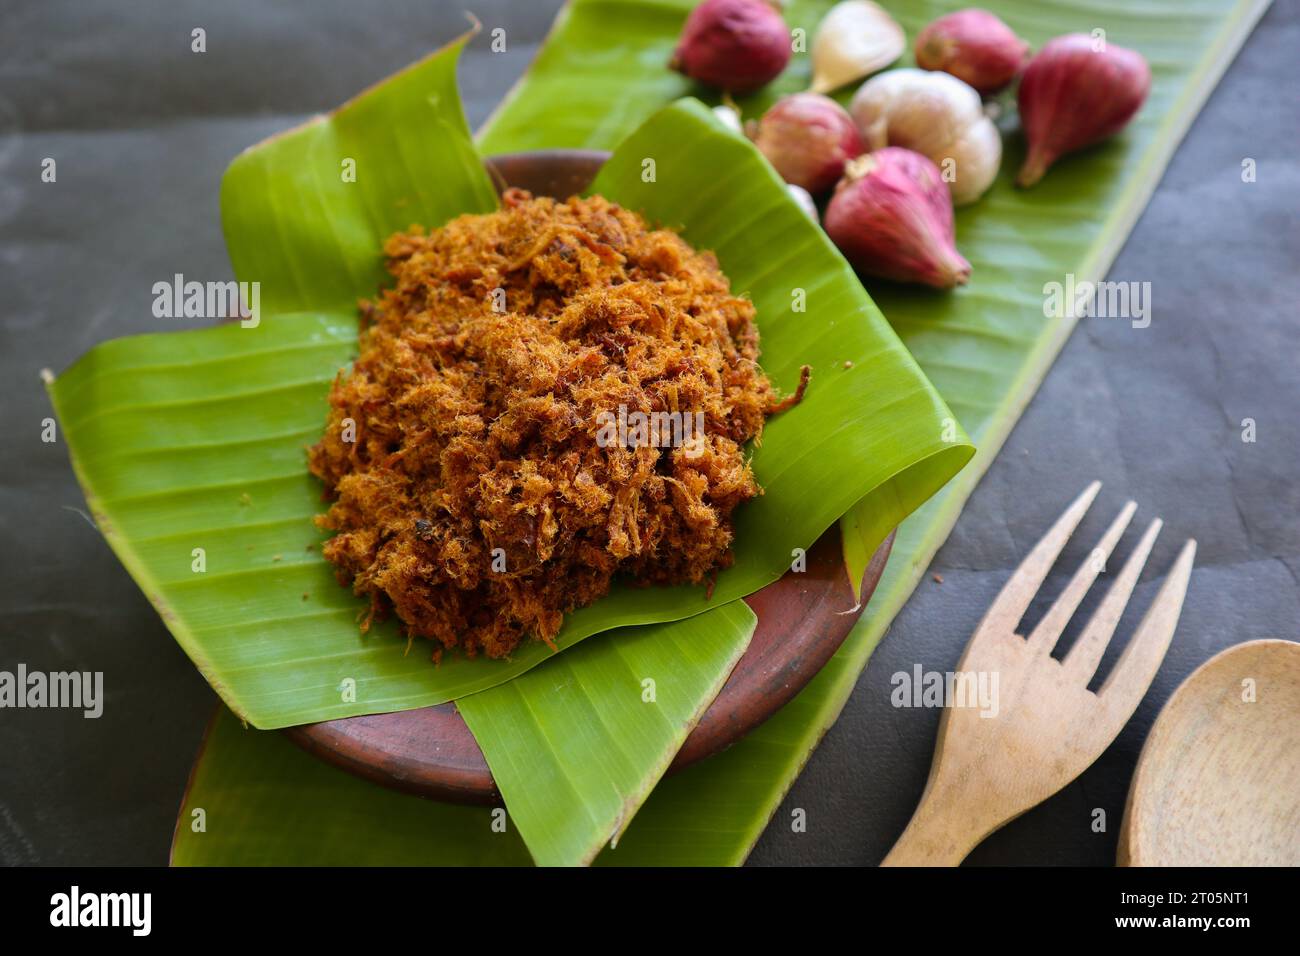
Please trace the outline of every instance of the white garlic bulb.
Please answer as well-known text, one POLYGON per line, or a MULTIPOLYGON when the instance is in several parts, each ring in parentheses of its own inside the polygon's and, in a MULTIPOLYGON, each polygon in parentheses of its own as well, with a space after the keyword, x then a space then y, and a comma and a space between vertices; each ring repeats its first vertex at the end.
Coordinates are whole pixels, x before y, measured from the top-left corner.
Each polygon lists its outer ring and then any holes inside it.
POLYGON ((981 98, 973 88, 950 74, 900 67, 867 80, 854 96, 848 108, 871 151, 888 145, 904 147, 923 154, 938 165, 957 205, 973 202, 986 191, 997 175, 1003 146, 997 129, 984 111, 981 98))
POLYGON ((846 0, 835 5, 827 14, 817 29, 812 48, 813 92, 825 93, 859 80, 888 66, 901 56, 906 46, 904 30, 884 9, 869 0, 846 0))
POLYGON ((798 206, 815 222, 820 222, 820 216, 815 201, 810 193, 805 189, 797 184, 789 183, 786 188, 798 206))
POLYGON ((738 108, 726 103, 714 106, 712 110, 715 116, 727 129, 738 134, 743 134, 743 127, 738 108))

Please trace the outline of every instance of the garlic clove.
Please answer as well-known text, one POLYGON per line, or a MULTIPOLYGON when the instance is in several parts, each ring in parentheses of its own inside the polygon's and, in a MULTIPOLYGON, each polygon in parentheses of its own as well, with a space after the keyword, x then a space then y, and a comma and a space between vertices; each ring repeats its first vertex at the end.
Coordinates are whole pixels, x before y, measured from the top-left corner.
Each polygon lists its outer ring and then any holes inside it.
POLYGON ((743 135, 744 131, 740 114, 736 107, 724 103, 713 107, 712 111, 715 116, 728 130, 743 135))
POLYGON ((1017 94, 1021 122, 1029 149, 1016 181, 1022 188, 1034 185, 1060 156, 1099 142, 1121 131, 1140 109, 1150 90, 1152 72, 1141 53, 1080 34, 1072 34, 1051 39, 1025 68, 1017 94))
POLYGON ((845 0, 832 8, 821 22, 814 37, 812 52, 813 79, 812 92, 826 93, 868 76, 890 65, 901 56, 906 46, 906 39, 903 29, 884 9, 869 0, 845 0))
POLYGON ((811 194, 805 188, 789 182, 787 188, 790 194, 800 208, 815 222, 819 222, 819 213, 815 202, 811 194))
POLYGON ((849 112, 861 131, 868 150, 897 145, 923 154, 939 166, 957 204, 971 203, 984 193, 995 179, 1001 161, 1002 143, 996 127, 985 113, 980 96, 972 87, 948 73, 901 67, 882 73, 865 82, 850 102, 849 112))
POLYGON ((996 178, 1001 165, 1002 153, 1002 140, 999 132, 991 120, 972 124, 959 139, 949 146, 939 164, 943 169, 948 180, 954 204, 960 206, 969 204, 979 199, 996 178), (952 160, 950 165, 944 162, 948 159, 952 160))
POLYGON ((864 83, 851 100, 849 110, 860 130, 869 131, 868 139, 870 146, 899 145, 930 156, 961 136, 967 128, 985 118, 980 97, 970 86, 946 73, 925 71, 917 68, 899 68, 877 75, 864 83))

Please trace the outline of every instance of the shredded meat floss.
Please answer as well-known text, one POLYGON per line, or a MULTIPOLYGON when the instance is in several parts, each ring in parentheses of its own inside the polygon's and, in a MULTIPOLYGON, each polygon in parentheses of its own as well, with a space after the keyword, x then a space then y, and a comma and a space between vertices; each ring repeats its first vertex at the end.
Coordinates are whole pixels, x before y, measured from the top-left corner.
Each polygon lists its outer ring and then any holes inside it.
POLYGON ((331 507, 316 522, 335 534, 322 547, 342 582, 370 600, 370 616, 397 615, 409 635, 433 639, 442 648, 501 658, 529 636, 551 644, 568 612, 605 596, 615 576, 636 584, 704 583, 732 561, 732 510, 761 492, 743 451, 744 442, 760 438, 766 416, 783 407, 759 366, 753 303, 733 294, 712 253, 697 252, 671 230, 651 230, 640 216, 596 196, 560 202, 509 189, 496 213, 462 216, 427 235, 417 227, 389 238, 384 249, 395 285, 362 306, 358 359, 332 385, 326 435, 309 453, 310 470, 323 481, 331 507), (599 441, 601 418, 622 406, 629 412, 703 414, 704 432, 691 447, 599 441))

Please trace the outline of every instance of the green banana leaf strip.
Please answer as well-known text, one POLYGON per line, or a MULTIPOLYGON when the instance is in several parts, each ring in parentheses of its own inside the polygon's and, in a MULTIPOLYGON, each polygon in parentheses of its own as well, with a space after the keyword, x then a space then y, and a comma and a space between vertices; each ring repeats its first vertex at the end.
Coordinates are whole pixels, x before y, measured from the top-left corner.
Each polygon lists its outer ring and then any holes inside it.
POLYGON ((499 687, 456 702, 487 754, 510 810, 438 804, 374 786, 308 755, 280 734, 247 729, 223 706, 213 720, 182 805, 171 852, 174 865, 382 865, 394 861, 448 865, 507 865, 584 863, 625 827, 748 645, 757 620, 746 604, 737 601, 677 623, 619 630, 598 642, 589 642, 499 687), (584 661, 591 650, 609 645, 615 649, 592 668, 584 661), (350 846, 349 835, 363 835, 364 845, 350 846), (647 679, 652 680, 653 699, 647 701, 647 679), (295 779, 292 789, 279 781, 295 779))
POLYGON ((598 641, 590 641, 498 687, 459 699, 456 705, 482 748, 513 821, 538 865, 586 865, 606 843, 615 844, 749 644, 758 619, 744 601, 736 601, 712 611, 670 624, 623 629, 598 641))
MULTIPOLYGON (((392 621, 363 638, 357 624, 363 604, 335 583, 310 519, 322 506, 318 486, 306 473, 303 448, 321 434, 329 383, 355 348, 354 300, 376 289, 384 235, 417 219, 436 226, 456 212, 488 209, 492 192, 468 137, 453 85, 458 42, 326 117, 246 151, 232 164, 223 185, 224 225, 239 279, 263 283, 260 322, 105 343, 84 357, 50 388, 72 458, 100 528, 192 659, 234 712, 262 729, 430 705, 504 683, 552 654, 541 642, 527 642, 507 663, 449 655, 435 669, 422 642, 410 654, 392 621)), ((738 290, 747 290, 757 305, 768 371, 782 388, 794 390, 802 363, 813 366, 815 380, 803 402, 773 420, 752 460, 765 494, 738 512, 735 566, 719 575, 711 599, 704 587, 616 588, 608 597, 571 615, 555 643, 562 649, 609 628, 685 618, 752 592, 781 575, 796 548, 806 548, 845 511, 863 499, 879 500, 885 524, 894 524, 938 489, 973 453, 961 433, 943 434, 951 414, 822 232, 803 215, 751 144, 726 132, 701 104, 687 101, 664 108, 619 150, 597 184, 608 196, 675 226, 699 247, 713 249, 738 290), (658 178, 644 183, 641 163, 656 158, 658 178), (794 289, 806 292, 807 312, 792 309, 794 289)))
POLYGON ((173 839, 171 863, 176 866, 382 866, 386 865, 519 866, 531 864, 529 852, 502 808, 440 804, 377 786, 326 763, 300 749, 282 734, 247 728, 223 705, 212 720, 183 799, 173 839))
MULTIPOLYGON (((1015 193, 1002 179, 984 202, 958 212, 959 246, 975 266, 972 285, 931 317, 936 296, 907 289, 872 288, 900 334, 980 444, 979 454, 955 480, 899 527, 889 564, 866 613, 837 656, 796 699, 730 750, 661 781, 613 852, 601 853, 596 863, 712 865, 742 863, 821 736, 837 716, 869 655, 947 535, 963 503, 1007 436, 1069 332, 1069 324, 1042 318, 1041 276, 1099 278, 1113 259, 1186 129, 1268 3, 1251 0, 1194 0, 1188 3, 1100 4, 1079 0, 996 0, 985 5, 1036 45, 1057 34, 1103 26, 1113 41, 1142 50, 1151 61, 1154 82, 1150 100, 1130 129, 1116 141, 1063 160, 1033 192, 1015 193)), ((581 0, 568 5, 532 68, 480 137, 481 147, 491 152, 554 146, 608 146, 669 99, 701 91, 657 66, 667 55, 690 0, 581 0)), ((325 815, 336 802, 346 805, 363 787, 377 820, 395 796, 317 764, 330 783, 300 786, 300 769, 256 758, 248 736, 213 733, 195 775, 213 760, 226 767, 239 755, 256 768, 257 800, 240 801, 241 821, 263 854, 272 846, 277 860, 311 862, 323 853, 317 836, 281 832, 279 806, 325 815)), ((331 861, 345 863, 384 840, 383 862, 493 862, 498 851, 487 835, 455 852, 440 841, 462 840, 464 808, 426 804, 417 821, 395 818, 332 836, 331 861)), ((904 4, 883 0, 912 36, 928 19, 961 6, 958 2, 904 4)), ((748 112, 762 109, 776 93, 807 87, 808 63, 798 56, 774 89, 745 103, 748 112)), ((846 537, 857 534, 859 555, 869 554, 881 529, 855 510, 844 518, 846 537)), ((830 3, 795 0, 787 6, 786 22, 811 28, 830 3)), ((193 847, 192 862, 251 862, 252 853, 212 853, 193 847)), ((1023 150, 1015 136, 1006 139, 1005 168, 1014 169, 1023 150)))
POLYGON ((268 314, 320 310, 345 314, 355 331, 357 300, 371 297, 387 279, 381 249, 389 235, 417 223, 432 229, 463 213, 481 213, 497 209, 495 189, 471 140, 456 85, 456 64, 469 33, 368 90, 331 113, 244 150, 228 167, 221 186, 222 222, 232 266, 238 279, 261 284, 261 308, 268 314))

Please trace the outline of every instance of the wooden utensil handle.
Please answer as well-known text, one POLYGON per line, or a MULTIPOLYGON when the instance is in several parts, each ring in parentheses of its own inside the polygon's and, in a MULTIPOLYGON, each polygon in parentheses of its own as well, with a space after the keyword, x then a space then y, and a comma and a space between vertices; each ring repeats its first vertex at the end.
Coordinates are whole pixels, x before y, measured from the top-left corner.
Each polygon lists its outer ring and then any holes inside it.
POLYGON ((882 862, 881 866, 958 866, 981 839, 979 833, 973 833, 969 822, 958 818, 950 812, 946 814, 941 811, 928 799, 923 799, 906 828, 890 852, 882 862))

